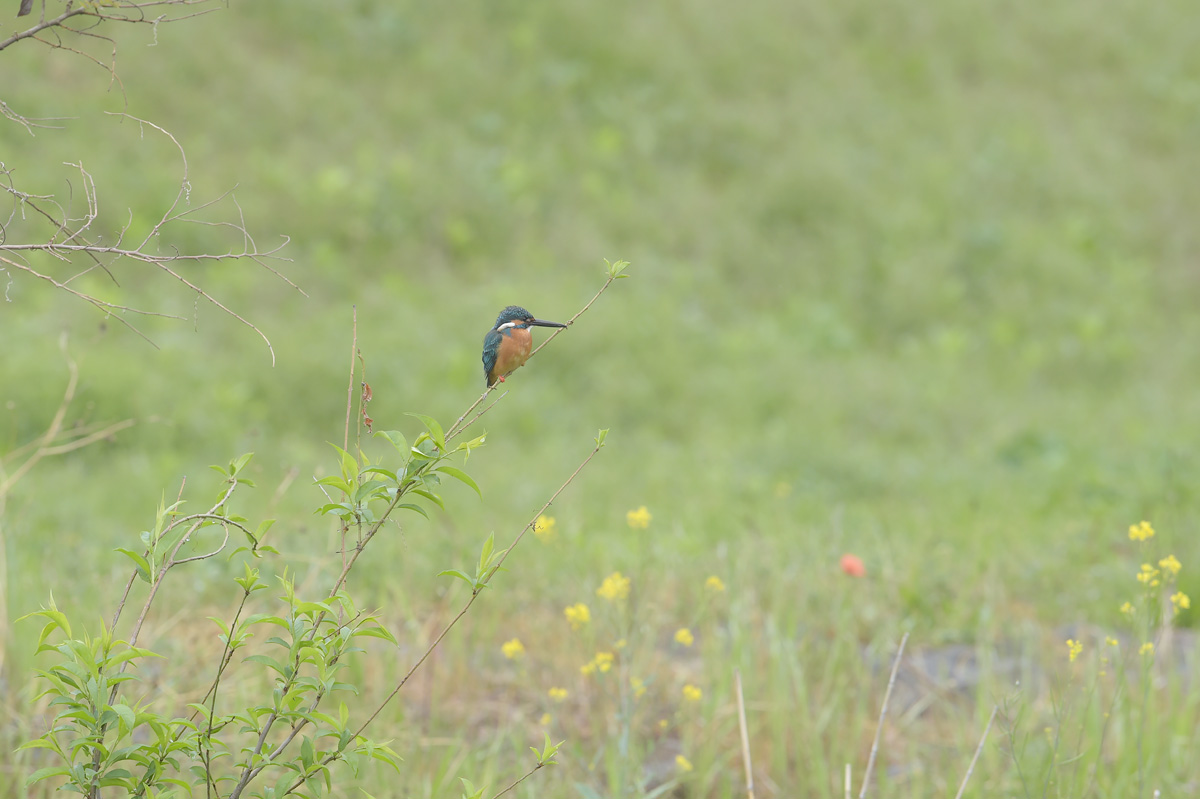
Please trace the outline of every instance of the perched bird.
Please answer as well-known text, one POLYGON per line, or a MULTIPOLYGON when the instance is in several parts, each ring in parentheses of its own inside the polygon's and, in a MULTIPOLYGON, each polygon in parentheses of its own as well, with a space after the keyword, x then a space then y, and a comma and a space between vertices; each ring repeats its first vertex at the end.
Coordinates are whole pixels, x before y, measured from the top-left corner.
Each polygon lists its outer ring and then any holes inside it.
POLYGON ((565 324, 537 319, 524 308, 513 305, 503 309, 499 315, 494 326, 485 336, 482 358, 486 383, 489 388, 497 382, 503 382, 505 377, 524 364, 530 356, 532 345, 532 336, 530 328, 534 326, 566 328, 565 324))

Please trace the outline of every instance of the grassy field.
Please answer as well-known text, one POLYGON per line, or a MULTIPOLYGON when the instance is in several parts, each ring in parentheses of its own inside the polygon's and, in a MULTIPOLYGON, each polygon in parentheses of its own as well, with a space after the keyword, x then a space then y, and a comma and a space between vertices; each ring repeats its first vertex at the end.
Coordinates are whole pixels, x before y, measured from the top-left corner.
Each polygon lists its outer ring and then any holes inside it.
MULTIPOLYGON (((26 41, 0 53, 0 99, 24 116, 64 118, 35 133, 0 119, 0 160, 26 192, 67 194, 74 161, 95 175, 104 230, 147 231, 179 187, 179 155, 164 136, 104 111, 124 111, 169 129, 187 151, 193 204, 232 189, 260 246, 291 238, 278 267, 303 293, 251 263, 198 267, 187 273, 271 338, 276 361, 255 333, 164 277, 139 268, 82 284, 112 300, 185 316, 138 322, 157 347, 10 267, 0 272, 0 458, 49 425, 67 380, 61 332, 81 372, 67 424, 136 420, 112 439, 41 463, 16 483, 0 517, 6 563, 0 693, 0 796, 24 796, 23 778, 42 762, 11 749, 39 730, 46 708, 33 679, 38 623, 15 620, 54 599, 82 627, 111 616, 129 569, 114 547, 136 547, 161 499, 185 491, 200 506, 220 485, 208 466, 253 450, 255 489, 238 501, 241 514, 279 520, 271 535, 283 554, 262 566, 322 592, 341 567, 336 526, 312 511, 327 500, 311 479, 337 471, 355 314, 376 430, 418 431, 413 411, 450 423, 480 394, 480 340, 504 304, 565 322, 602 286, 605 258, 633 264, 585 315, 507 383, 509 393, 480 423, 489 440, 467 463, 484 494, 447 486, 447 510, 381 533, 349 583, 362 604, 379 607, 400 648, 376 642, 348 670, 362 689, 355 712, 377 705, 469 594, 436 572, 469 564, 490 532, 505 547, 590 450, 598 427, 611 430, 606 447, 552 506, 553 535, 525 536, 501 575, 371 729, 405 758, 399 774, 381 766, 335 784, 335 796, 459 797, 461 776, 496 793, 530 768, 528 746, 566 739, 559 765, 520 783, 515 796, 638 796, 745 796, 732 673, 741 669, 758 797, 839 796, 847 763, 858 793, 898 641, 910 635, 880 744, 873 796, 954 795, 992 712, 1001 707, 965 796, 1186 796, 1200 785, 1193 754, 1200 719, 1195 608, 1152 634, 1119 611, 1126 600, 1149 609, 1137 569, 1172 554, 1183 564, 1172 589, 1200 599, 1200 231, 1192 219, 1200 201, 1200 20, 1186 3, 867 3, 518 3, 307 2, 241 4, 159 30, 117 28, 119 88, 88 60, 26 41), (630 597, 610 602, 595 592, 614 571, 631 579, 630 597), (573 632, 563 609, 587 603, 592 622, 573 632), (600 651, 615 653, 610 672, 580 673, 600 651), (1126 530, 1146 518, 1158 533, 1139 545, 1126 530), (862 579, 838 567, 847 552, 865 562, 862 579), (501 645, 517 638, 525 655, 508 659, 501 645)), ((179 571, 149 622, 147 645, 172 658, 148 688, 190 702, 221 651, 208 615, 229 616, 240 566, 219 559, 179 571)), ((219 230, 190 226, 162 241, 191 251, 228 246, 219 230)), ((248 699, 261 687, 247 676, 233 690, 248 699)), ((7 242, 29 230, 18 209, 7 242)))

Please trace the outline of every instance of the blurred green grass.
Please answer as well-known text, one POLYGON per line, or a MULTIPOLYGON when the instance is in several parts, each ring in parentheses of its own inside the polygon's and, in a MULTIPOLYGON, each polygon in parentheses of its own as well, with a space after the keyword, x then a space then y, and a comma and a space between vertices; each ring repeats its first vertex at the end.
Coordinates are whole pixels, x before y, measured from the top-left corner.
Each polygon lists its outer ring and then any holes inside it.
MULTIPOLYGON (((490 444, 470 460, 486 502, 462 491, 445 517, 380 542, 356 588, 417 615, 442 591, 429 575, 470 557, 487 532, 516 530, 582 455, 597 427, 613 428, 603 456, 554 508, 564 533, 558 547, 531 547, 456 658, 496 649, 510 628, 553 615, 612 569, 632 574, 667 609, 686 610, 686 585, 720 573, 753 626, 769 615, 783 638, 815 628, 879 646, 911 628, 923 642, 991 640, 1021 625, 1115 624, 1130 574, 1121 531, 1147 517, 1187 568, 1199 561, 1196 361, 1200 182, 1199 24, 1184 3, 932 4, 887 6, 761 3, 576 4, 472 3, 450 9, 407 2, 245 4, 158 31, 117 31, 125 100, 93 64, 27 45, 0 53, 5 102, 27 116, 72 116, 33 138, 15 124, 0 125, 0 157, 30 189, 62 191, 72 160, 95 173, 104 223, 145 231, 175 191, 179 170, 170 143, 102 112, 122 109, 170 129, 187 149, 194 203, 232 188, 260 245, 291 236, 283 270, 308 296, 246 263, 206 269, 203 283, 272 338, 277 366, 253 333, 159 277, 131 270, 106 297, 181 314, 189 322, 146 321, 158 350, 17 274, 0 314, 0 452, 30 439, 47 423, 65 378, 56 335, 65 328, 82 366, 80 417, 141 420, 117 440, 39 467, 10 499, 6 521, 10 616, 31 611, 53 590, 61 607, 105 607, 124 567, 110 553, 151 521, 158 499, 211 464, 254 449, 261 488, 247 514, 277 514, 288 547, 317 557, 335 542, 309 510, 322 500, 307 478, 334 465, 326 441, 341 442, 353 304, 378 428, 411 427, 410 409, 451 421, 478 394, 480 339, 501 306, 518 301, 546 319, 568 318, 601 283, 601 257, 630 259, 631 275, 511 382, 511 395, 486 418, 490 444), (867 598, 838 579, 836 558, 846 550, 865 558, 873 583, 867 598), (649 534, 625 529, 623 513, 645 503, 656 517, 649 534), (69 573, 47 567, 49 547, 72 553, 69 573), (271 493, 294 469, 297 479, 281 497, 271 493)), ((230 584, 219 567, 195 570, 188 593, 220 607, 230 584)), ((13 625, 6 662, 12 675, 28 673, 34 631, 13 625)), ((180 232, 183 247, 222 246, 207 227, 180 232)))

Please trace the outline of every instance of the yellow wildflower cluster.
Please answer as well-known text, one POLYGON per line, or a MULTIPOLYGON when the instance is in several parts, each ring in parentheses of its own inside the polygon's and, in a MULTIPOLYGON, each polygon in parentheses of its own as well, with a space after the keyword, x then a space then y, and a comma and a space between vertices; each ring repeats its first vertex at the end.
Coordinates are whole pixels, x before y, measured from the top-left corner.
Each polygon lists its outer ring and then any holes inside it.
POLYGON ((631 582, 629 578, 622 576, 620 572, 615 572, 605 578, 601 585, 597 590, 597 594, 608 601, 613 602, 627 598, 629 594, 631 582))
POLYGON ((685 701, 692 702, 699 702, 703 695, 702 690, 697 686, 690 684, 685 684, 682 689, 682 694, 685 701))
POLYGON ((548 543, 554 540, 556 536, 556 518, 542 515, 537 518, 534 524, 533 531, 536 537, 544 543, 548 543))
POLYGON ((1120 608, 1120 612, 1125 615, 1130 616, 1134 613, 1135 608, 1129 601, 1125 601, 1120 608))
POLYGON ((690 647, 694 642, 694 637, 691 631, 687 628, 679 628, 674 635, 674 641, 685 647, 690 647))
POLYGON ((694 768, 691 762, 683 755, 680 754, 676 756, 676 765, 680 772, 690 772, 694 768))
POLYGON ((1178 575, 1182 567, 1181 564, 1175 556, 1172 554, 1159 561, 1158 565, 1166 572, 1170 574, 1172 577, 1178 575))
POLYGON ((713 593, 721 593, 725 591, 725 585, 721 579, 718 576, 715 575, 708 577, 705 583, 705 589, 713 593))
POLYGON ((652 517, 646 506, 642 506, 637 509, 627 512, 626 517, 628 526, 633 529, 647 529, 652 517))
POLYGON ((1081 652, 1082 652, 1083 646, 1081 642, 1071 639, 1067 639, 1065 643, 1068 649, 1069 659, 1070 662, 1074 662, 1081 652))
POLYGON ((589 607, 582 603, 578 603, 564 608, 564 614, 570 625, 572 630, 578 630, 589 623, 591 618, 589 607))
POLYGON ((548 691, 548 697, 555 702, 562 702, 567 698, 568 694, 567 689, 559 687, 551 687, 548 691))
POLYGON ((605 673, 611 670, 615 657, 612 652, 598 652, 589 663, 585 664, 581 669, 581 673, 585 676, 589 676, 598 672, 605 673))
POLYGON ((634 698, 640 698, 648 691, 643 680, 637 677, 630 677, 630 685, 634 698))
POLYGON ((509 659, 515 659, 519 658, 525 654, 525 649, 521 641, 517 638, 513 638, 502 645, 501 649, 505 657, 509 659))
POLYGON ((1151 642, 1146 642, 1141 646, 1139 650, 1139 654, 1146 655, 1153 655, 1155 651, 1155 645, 1151 642))
POLYGON ((1160 571, 1149 563, 1143 563, 1137 577, 1138 581, 1146 584, 1151 587, 1157 587, 1160 583, 1160 571))
POLYGON ((1131 525, 1129 529, 1129 536, 1130 540, 1139 541, 1144 541, 1153 537, 1155 532, 1150 523, 1146 521, 1142 521, 1139 525, 1131 525))
POLYGON ((1177 613, 1182 610, 1186 610, 1190 608, 1190 599, 1187 594, 1180 591, 1170 596, 1170 600, 1177 613))

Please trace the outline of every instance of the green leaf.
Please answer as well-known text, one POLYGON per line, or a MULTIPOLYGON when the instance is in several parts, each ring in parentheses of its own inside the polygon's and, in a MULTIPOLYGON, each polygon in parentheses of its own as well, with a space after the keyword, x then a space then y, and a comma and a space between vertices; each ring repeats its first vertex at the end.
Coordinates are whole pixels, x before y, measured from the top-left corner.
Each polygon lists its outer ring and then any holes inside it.
POLYGON ((328 476, 330 477, 321 478, 315 481, 315 485, 323 485, 333 487, 348 495, 352 493, 352 485, 350 481, 337 476, 328 476))
POLYGON ((607 272, 612 280, 628 277, 624 272, 630 266, 630 262, 623 260, 619 260, 615 262, 609 262, 608 259, 604 259, 606 264, 607 272))
POLYGON ((431 438, 436 445, 440 454, 446 454, 446 449, 445 434, 440 424, 433 418, 427 415, 415 413, 408 413, 407 415, 414 417, 421 421, 427 429, 431 438))
POLYGON ((151 582, 150 575, 151 568, 149 563, 143 555, 125 548, 118 548, 114 550, 125 555, 134 562, 138 576, 147 583, 151 582))
POLYGON ((117 665, 126 661, 140 658, 153 657, 162 658, 164 656, 147 649, 135 647, 131 647, 108 658, 107 665, 117 665))
POLYGON ((474 439, 459 444, 454 451, 460 451, 464 452, 464 461, 468 460, 470 454, 473 449, 483 446, 486 441, 486 433, 474 439))
POLYGON ((135 720, 135 714, 132 708, 124 704, 117 704, 112 706, 112 710, 121 720, 127 730, 133 730, 136 725, 135 720))
POLYGON ((25 783, 25 787, 30 787, 38 782, 53 776, 70 776, 71 772, 69 768, 58 766, 60 767, 48 767, 37 770, 26 778, 25 783))
POLYGON ((266 665, 281 675, 285 675, 285 669, 282 663, 275 659, 262 654, 252 655, 245 658, 244 662, 251 662, 260 663, 266 665))
POLYGON ((478 789, 468 780, 465 778, 460 778, 464 788, 463 799, 481 799, 486 791, 486 784, 478 789))
POLYGON ((335 513, 340 516, 347 519, 355 517, 357 513, 357 509, 352 505, 348 503, 334 503, 323 505, 314 512, 319 515, 327 515, 331 513, 335 513))
POLYGON ((468 584, 474 590, 476 586, 475 579, 464 572, 460 570, 443 570, 436 575, 439 576, 451 576, 459 578, 468 584))
POLYGON ((387 486, 383 481, 377 480, 369 480, 358 487, 354 494, 354 502, 361 503, 380 498, 386 491, 387 486))
POLYGON ((397 505, 397 509, 403 509, 418 513, 428 519, 430 518, 428 512, 422 507, 413 503, 402 503, 397 505))
POLYGON ((437 505, 442 509, 445 510, 444 502, 439 495, 422 488, 413 488, 412 491, 420 496, 424 497, 437 505))
POLYGON ((230 476, 236 476, 249 462, 253 457, 255 453, 251 452, 242 455, 231 463, 230 472, 230 476))
POLYGON ((603 448, 607 436, 609 432, 609 429, 600 429, 597 436, 594 440, 596 444, 597 449, 603 448))
POLYGON ((372 627, 360 628, 353 633, 354 637, 358 637, 362 636, 378 638, 385 640, 393 644, 397 644, 398 642, 390 631, 380 625, 379 627, 372 627))
POLYGON ((256 549, 267 533, 275 523, 276 519, 265 519, 257 527, 253 535, 247 534, 247 538, 250 539, 251 545, 256 549))
POLYGON ((392 430, 390 431, 379 431, 373 435, 383 437, 391 443, 396 450, 403 456, 407 456, 409 448, 406 437, 399 431, 392 430))
POLYGON ((494 532, 489 535, 481 549, 479 561, 479 572, 482 574, 491 563, 492 555, 494 548, 494 532))
POLYGON ((315 756, 312 740, 306 736, 303 739, 301 747, 301 763, 307 768, 313 764, 315 756))
POLYGON ((460 469, 448 465, 444 465, 437 468, 435 471, 446 474, 462 482, 474 490, 482 500, 482 494, 480 489, 474 480, 466 473, 460 469))

